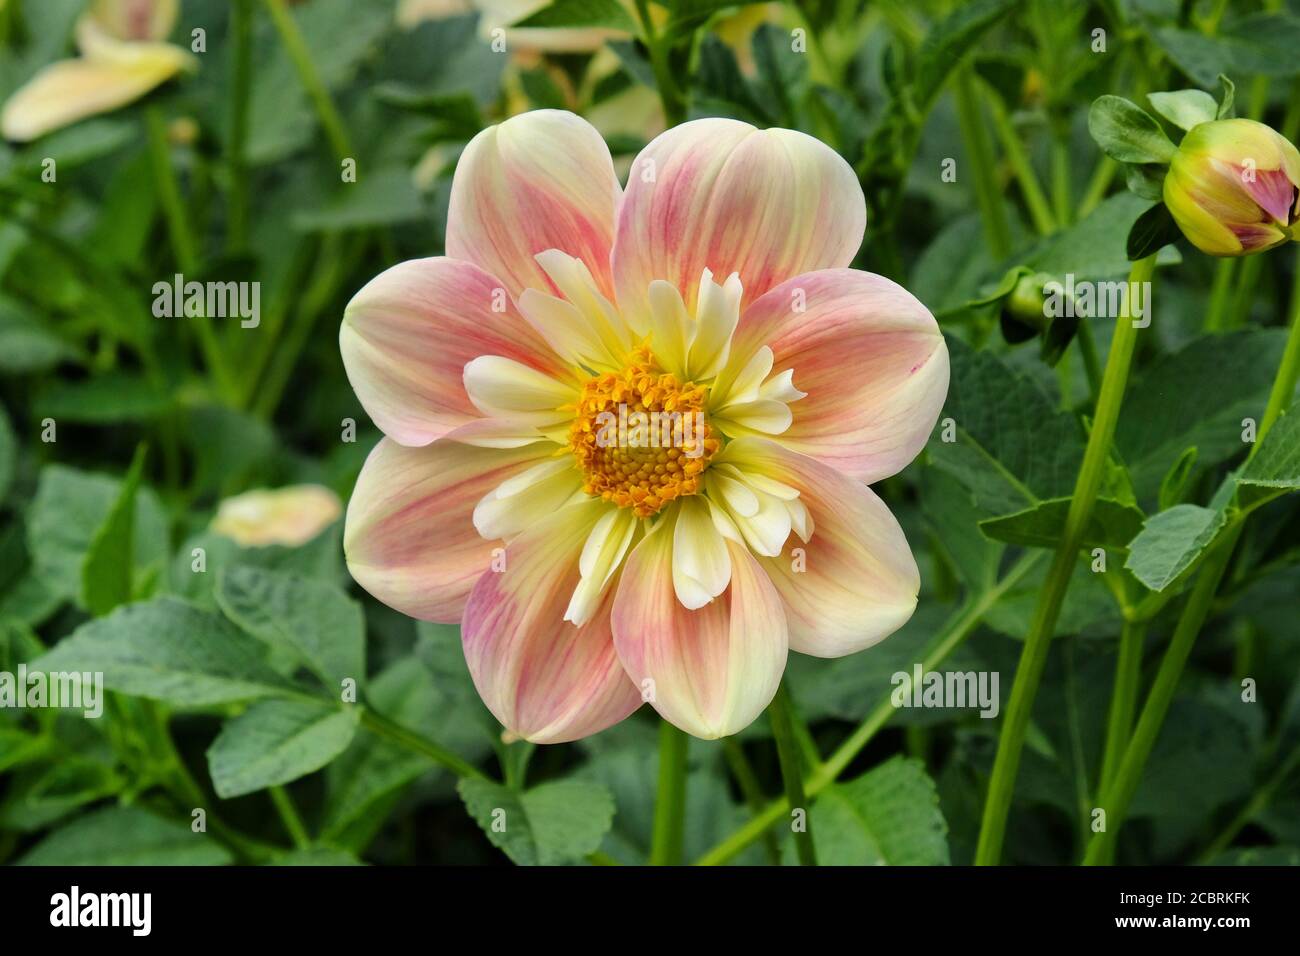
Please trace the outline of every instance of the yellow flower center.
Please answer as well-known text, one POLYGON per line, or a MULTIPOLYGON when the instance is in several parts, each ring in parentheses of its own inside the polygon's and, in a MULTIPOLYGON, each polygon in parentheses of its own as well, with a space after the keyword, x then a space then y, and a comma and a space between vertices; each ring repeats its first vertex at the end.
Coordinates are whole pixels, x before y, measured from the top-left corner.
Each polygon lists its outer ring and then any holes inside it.
POLYGON ((700 491, 702 473, 722 442, 704 414, 707 386, 685 382, 658 367, 649 348, 643 345, 633 351, 624 370, 597 375, 584 384, 568 442, 584 475, 584 491, 645 517, 656 514, 668 501, 700 491))

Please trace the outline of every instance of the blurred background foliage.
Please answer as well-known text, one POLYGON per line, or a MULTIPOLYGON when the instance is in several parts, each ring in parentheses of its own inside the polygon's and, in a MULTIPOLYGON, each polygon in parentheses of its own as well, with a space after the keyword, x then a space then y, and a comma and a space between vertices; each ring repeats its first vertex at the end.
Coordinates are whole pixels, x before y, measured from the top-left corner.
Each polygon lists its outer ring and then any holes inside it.
MULTIPOLYGON (((851 753, 812 810, 822 862, 969 863, 999 726, 969 710, 881 710, 892 684, 958 623, 965 628, 943 670, 998 670, 1005 701, 1047 561, 1026 531, 978 524, 1070 493, 1110 322, 1048 323, 1004 298, 1014 270, 1112 280, 1128 273, 1124 236, 1149 202, 1125 191, 1122 173, 1094 147, 1085 122, 1093 98, 1237 81, 1238 114, 1262 118, 1294 139, 1300 122, 1300 4, 1211 0, 921 0, 818 0, 744 5, 713 0, 561 0, 549 6, 501 0, 184 0, 171 41, 186 48, 204 30, 196 67, 131 106, 0 151, 0 671, 39 659, 108 670, 113 691, 101 721, 70 712, 0 709, 0 859, 9 862, 641 862, 649 849, 657 757, 650 712, 573 746, 506 744, 469 685, 455 627, 418 624, 376 603, 352 584, 342 564, 338 520, 302 545, 245 546, 210 526, 221 501, 251 489, 318 483, 345 499, 377 434, 345 381, 335 334, 344 304, 369 278, 399 260, 440 254, 452 171, 461 148, 483 126, 528 109, 558 107, 585 114, 605 136, 621 170, 664 125, 716 114, 809 131, 837 149, 859 174, 869 203, 868 238, 855 265, 900 280, 933 311, 951 340, 954 386, 947 411, 964 431, 879 488, 904 525, 922 568, 923 595, 913 622, 876 649, 837 661, 792 657, 789 678, 811 760, 851 753), (153 316, 153 285, 180 271, 186 278, 261 282, 261 324, 153 316), (327 707, 314 694, 364 659, 366 718, 327 707), (516 806, 531 826, 506 838, 491 832, 491 808, 516 806), (461 783, 429 747, 482 769, 491 778, 461 783), (837 752, 867 722, 867 746, 837 752), (191 832, 195 807, 206 808, 206 834, 191 832)), ((1297 505, 1281 496, 1252 520, 1145 773, 1118 850, 1118 863, 1300 861, 1297 505), (1258 702, 1242 704, 1242 678, 1258 681, 1258 702)), ((1294 250, 1223 264, 1172 245, 1162 252, 1152 328, 1143 336, 1105 493, 1117 506, 1119 555, 1146 518, 1181 504, 1207 504, 1243 454, 1241 419, 1261 413, 1297 296, 1294 250)), ((1080 565, 1054 640, 1020 773, 1004 859, 1018 863, 1070 863, 1083 851, 1101 761, 1122 616, 1111 580, 1080 565)), ((734 740, 691 743, 686 848, 692 860, 725 840, 781 789, 766 721, 734 740)), ((79 0, 0 1, 0 101, 45 64, 69 54, 79 0)), ((1163 581, 1170 599, 1146 632, 1144 681, 1169 638, 1183 581, 1163 581)), ((720 856, 751 864, 793 859, 787 837, 744 839, 720 856)), ((1135 595, 1152 582, 1117 570, 1135 595)))

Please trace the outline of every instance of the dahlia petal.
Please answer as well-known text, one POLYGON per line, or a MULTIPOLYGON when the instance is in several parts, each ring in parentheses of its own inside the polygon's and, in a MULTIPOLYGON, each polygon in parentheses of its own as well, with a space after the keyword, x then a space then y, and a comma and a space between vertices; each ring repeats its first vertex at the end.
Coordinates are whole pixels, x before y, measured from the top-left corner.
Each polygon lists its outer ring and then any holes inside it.
POLYGON ((582 261, 555 249, 550 249, 538 254, 534 258, 563 297, 583 314, 611 355, 621 356, 631 349, 633 342, 632 332, 621 314, 601 291, 590 271, 582 261))
POLYGON ((647 690, 651 703, 663 718, 696 737, 712 739, 736 733, 753 721, 772 700, 785 667, 787 652, 785 617, 778 595, 755 559, 741 546, 728 540, 726 546, 731 567, 730 583, 718 599, 696 610, 686 609, 676 595, 673 577, 674 534, 666 522, 645 537, 630 554, 613 606, 614 645, 630 679, 647 690))
POLYGON ((608 263, 620 190, 610 154, 600 134, 581 117, 559 110, 537 110, 514 117, 478 133, 464 150, 453 178, 445 246, 449 255, 475 263, 503 280, 513 296, 528 288, 549 291, 552 287, 535 254, 556 248, 586 263, 606 297, 613 296, 608 263))
POLYGON ((713 377, 724 366, 729 355, 731 338, 739 319, 740 307, 743 291, 738 276, 734 273, 721 285, 714 281, 712 273, 706 269, 700 283, 694 332, 689 351, 688 378, 703 379, 713 377))
POLYGON ((485 414, 541 426, 558 422, 572 416, 572 403, 577 399, 577 390, 571 383, 563 382, 512 359, 498 355, 481 355, 466 364, 463 371, 464 388, 472 404, 485 414))
POLYGON ((414 618, 452 623, 459 620, 472 585, 492 562, 492 552, 500 543, 482 539, 471 520, 476 503, 497 484, 549 457, 555 448, 547 442, 513 449, 484 448, 443 440, 418 448, 407 447, 385 437, 372 450, 357 480, 345 517, 344 548, 349 569, 356 581, 380 601, 414 618))
POLYGON ((559 374, 561 367, 546 345, 521 318, 499 280, 470 263, 439 257, 399 263, 372 279, 349 301, 340 330, 340 348, 348 378, 367 413, 385 434, 404 445, 424 445, 481 416, 470 401, 463 384, 463 369, 474 358, 487 354, 503 356, 548 374, 559 374))
POLYGON ((947 348, 932 314, 906 290, 883 277, 853 270, 826 270, 799 276, 768 292, 744 312, 733 345, 733 363, 738 364, 766 344, 774 351, 774 369, 793 370, 793 382, 807 395, 793 406, 793 422, 780 438, 787 447, 819 459, 869 484, 900 471, 923 449, 946 398, 949 373, 947 348))
POLYGON ((511 538, 559 509, 581 490, 582 481, 571 457, 567 454, 562 458, 553 458, 543 461, 504 481, 482 498, 473 511, 473 525, 482 537, 490 539, 511 538))
POLYGON ((854 171, 838 154, 809 135, 784 129, 759 130, 741 121, 714 118, 695 120, 670 129, 650 143, 634 161, 618 219, 612 256, 618 303, 634 326, 647 309, 646 294, 651 281, 664 278, 688 296, 687 306, 694 313, 700 276, 707 267, 716 275, 738 274, 746 304, 786 279, 812 270, 848 266, 861 244, 866 223, 865 199, 854 171))
POLYGON ((625 508, 611 508, 598 521, 585 542, 579 562, 580 581, 573 594, 564 619, 578 625, 586 624, 596 612, 606 591, 628 550, 639 522, 634 512, 625 508))
POLYGON ((10 141, 27 142, 88 117, 118 109, 136 100, 173 77, 192 62, 186 51, 166 43, 115 44, 125 52, 110 58, 82 58, 59 61, 45 67, 8 99, 0 116, 0 133, 10 141))
POLYGON ((1296 198, 1296 186, 1290 181, 1285 170, 1253 170, 1251 175, 1242 175, 1242 186, 1254 200, 1275 222, 1284 227, 1290 224, 1292 205, 1296 198))
POLYGON ((608 593, 586 625, 576 626, 562 618, 578 583, 580 555, 591 532, 610 507, 602 501, 591 500, 572 504, 545 519, 507 545, 504 572, 486 571, 475 585, 466 605, 462 631, 466 659, 476 688, 489 709, 510 732, 535 743, 558 743, 591 735, 625 718, 641 704, 641 696, 622 668, 613 647, 609 610, 614 597, 608 593))
POLYGON ((759 559, 785 603, 791 649, 818 657, 836 657, 856 652, 879 642, 907 622, 916 606, 920 573, 902 530, 885 504, 866 486, 818 460, 799 454, 772 440, 746 438, 730 443, 722 454, 748 474, 759 472, 798 489, 799 501, 807 508, 811 537, 804 545, 788 540, 782 556, 759 559), (802 547, 803 555, 793 555, 793 548, 802 547))
POLYGON ((672 573, 674 589, 678 599, 685 607, 692 610, 703 607, 724 591, 731 578, 731 563, 725 540, 714 525, 707 503, 695 496, 690 496, 681 501, 674 529, 672 560, 672 573))

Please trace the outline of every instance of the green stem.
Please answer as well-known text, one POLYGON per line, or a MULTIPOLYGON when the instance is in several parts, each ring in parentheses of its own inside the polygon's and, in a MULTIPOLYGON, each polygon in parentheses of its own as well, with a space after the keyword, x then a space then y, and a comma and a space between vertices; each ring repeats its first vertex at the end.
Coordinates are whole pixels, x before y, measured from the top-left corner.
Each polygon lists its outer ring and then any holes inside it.
POLYGON ((303 86, 313 103, 323 128, 337 159, 341 160, 355 157, 344 124, 317 69, 304 39, 295 21, 288 11, 284 0, 264 0, 266 6, 284 47, 292 62, 303 86))
POLYGON ((802 826, 793 828, 794 840, 799 861, 801 866, 816 866, 816 856, 811 829, 811 815, 804 788, 802 758, 800 749, 795 737, 791 700, 786 684, 782 681, 769 707, 769 715, 775 740, 787 803, 794 811, 801 811, 803 815, 802 826))
MULTIPOLYGON (((989 785, 975 861, 979 865, 996 865, 999 861, 1023 743, 1053 633, 1072 574, 1077 564, 1079 548, 1094 506, 1109 453, 1132 362, 1137 336, 1127 299, 1117 319, 1092 426, 1059 545, 1045 581, 1019 661, 989 785)), ((1149 256, 1133 264, 1129 278, 1131 284, 1149 282, 1155 270, 1155 256, 1149 256)))
MULTIPOLYGON (((1116 839, 1145 765, 1162 726, 1193 645, 1213 606, 1215 595, 1244 527, 1243 520, 1232 524, 1210 548, 1192 591, 1176 625, 1174 633, 1115 778, 1103 794, 1101 804, 1107 813, 1106 831, 1094 835, 1087 848, 1083 861, 1085 865, 1098 865, 1111 857, 1116 839)), ((1256 439, 1247 456, 1248 461, 1255 455, 1269 430, 1291 401, 1300 369, 1300 282, 1298 278, 1290 307, 1290 332, 1280 365, 1275 377, 1256 439)))
POLYGON ((1086 218, 1103 200, 1119 168, 1117 163, 1108 156, 1102 156, 1099 161, 1086 187, 1078 209, 1078 219, 1086 218))
MULTIPOLYGON (((751 814, 761 813, 764 808, 765 799, 756 774, 741 745, 734 736, 723 739, 724 754, 732 774, 738 785, 751 814)), ((779 866, 781 861, 780 848, 775 835, 769 830, 763 834, 766 853, 770 864, 779 866)))
POLYGON ((283 786, 271 786, 269 790, 270 797, 295 847, 299 849, 307 849, 311 844, 310 837, 299 813, 290 796, 283 786))
POLYGON ((245 155, 251 87, 251 25, 253 13, 252 0, 234 0, 230 6, 231 60, 232 83, 230 122, 227 141, 227 161, 230 179, 227 231, 227 249, 232 253, 240 252, 246 247, 249 201, 248 169, 245 155))
POLYGON ((1086 321, 1079 324, 1076 337, 1089 386, 1089 391, 1095 402, 1099 395, 1102 377, 1102 371, 1091 326, 1086 321))
POLYGON ((1139 688, 1142 654, 1147 625, 1145 621, 1125 620, 1119 639, 1119 648, 1098 788, 1098 793, 1105 792, 1117 770, 1131 731, 1139 688))
MULTIPOLYGON (((165 119, 157 105, 149 105, 145 111, 152 168, 165 218, 177 267, 188 279, 193 276, 199 264, 196 245, 189 228, 189 221, 171 159, 165 119)), ((210 317, 204 312, 195 317, 204 361, 222 398, 228 401, 235 395, 236 387, 228 369, 210 317)))
POLYGON ((962 136, 970 162, 974 167, 974 180, 976 195, 992 257, 999 262, 1011 252, 1011 234, 1002 193, 997 180, 993 154, 974 88, 973 71, 969 66, 958 70, 954 87, 954 94, 962 136))
MULTIPOLYGON (((972 632, 986 613, 1041 560, 1042 551, 1031 551, 1019 560, 993 587, 970 599, 951 617, 933 646, 924 657, 922 668, 927 671, 937 668, 972 632)), ((836 780, 882 727, 899 711, 891 701, 891 692, 884 695, 863 722, 805 782, 806 796, 811 799, 836 780)), ((786 799, 782 798, 771 802, 759 813, 698 859, 696 865, 719 865, 731 859, 764 834, 774 824, 787 814, 791 807, 786 799)))
POLYGON ((485 775, 475 767, 442 746, 408 729, 371 709, 367 708, 361 711, 361 724, 372 732, 404 747, 427 757, 460 777, 486 779, 485 775))
POLYGON ((1197 861, 1202 864, 1209 863, 1229 848, 1232 842, 1244 827, 1254 820, 1269 804, 1274 796, 1290 775, 1300 764, 1300 747, 1296 747, 1265 783, 1254 792, 1250 799, 1234 817, 1216 839, 1210 843, 1197 861))
POLYGON ((658 781, 649 864, 654 865, 679 865, 682 861, 684 837, 686 787, 686 769, 689 740, 686 734, 664 719, 660 726, 658 781))
POLYGON ((1206 332, 1217 332, 1226 328, 1226 318, 1232 283, 1238 264, 1238 259, 1222 259, 1217 262, 1211 288, 1209 304, 1206 313, 1204 327, 1206 332))
POLYGON ((1007 109, 996 92, 985 87, 984 93, 992 114, 995 128, 1005 154, 1015 175, 1035 229, 1043 236, 1049 235, 1057 230, 1057 223, 1027 154, 1012 123, 1007 109))
POLYGON ((685 102, 669 65, 666 48, 656 31, 648 7, 647 0, 635 0, 635 6, 643 33, 643 39, 648 51, 663 109, 666 125, 670 128, 685 121, 685 102))

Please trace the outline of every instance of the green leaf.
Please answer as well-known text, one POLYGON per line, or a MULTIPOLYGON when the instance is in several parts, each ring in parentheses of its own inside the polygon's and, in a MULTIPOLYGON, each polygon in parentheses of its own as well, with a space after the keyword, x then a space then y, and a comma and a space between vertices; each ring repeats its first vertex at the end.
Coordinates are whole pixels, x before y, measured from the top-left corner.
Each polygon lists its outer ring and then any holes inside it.
POLYGON ((458 783, 458 790, 470 815, 477 821, 490 841, 519 865, 554 865, 574 862, 597 849, 613 823, 614 801, 605 786, 590 781, 564 780, 547 783, 521 793, 487 780, 465 778, 458 783))
POLYGON ((1074 225, 1043 241, 1024 257, 1024 265, 1037 272, 1049 273, 1058 278, 1072 273, 1076 280, 1126 275, 1130 268, 1125 239, 1139 218, 1150 206, 1150 202, 1130 193, 1119 193, 1103 201, 1089 216, 1074 225))
POLYGON ((1276 489, 1291 489, 1300 488, 1300 412, 1285 413, 1277 419, 1262 441, 1254 456, 1236 478, 1239 484, 1276 489))
POLYGON ((142 376, 121 372, 112 372, 77 382, 56 382, 40 394, 41 415, 53 418, 61 424, 65 422, 104 425, 153 420, 172 409, 174 399, 142 376))
POLYGON ((205 833, 194 833, 189 825, 163 819, 139 807, 119 806, 105 808, 83 816, 49 835, 18 861, 18 865, 41 866, 133 866, 140 865, 173 866, 179 865, 198 866, 224 865, 232 861, 229 852, 205 833))
POLYGON ((1195 125, 1215 120, 1219 106, 1210 94, 1198 89, 1185 89, 1176 91, 1150 93, 1147 98, 1157 112, 1176 126, 1184 130, 1191 130, 1195 125))
MULTIPOLYGON (((82 569, 96 532, 108 518, 121 494, 121 483, 116 479, 55 464, 46 466, 40 473, 36 495, 28 513, 28 545, 36 571, 50 589, 62 597, 78 598, 82 589, 82 569)), ((143 571, 160 569, 168 554, 167 521, 158 497, 146 487, 136 493, 133 529, 133 549, 136 568, 143 571)))
POLYGON ((344 850, 332 847, 319 846, 305 849, 291 851, 275 857, 268 865, 275 866, 328 866, 332 867, 343 866, 352 867, 365 865, 360 859, 344 850))
POLYGON ((1059 409, 1056 401, 1035 382, 990 353, 978 352, 959 340, 948 337, 951 377, 947 403, 927 449, 934 466, 956 478, 972 495, 978 507, 988 516, 1007 515, 1035 505, 1041 500, 1071 494, 1083 452, 1082 432, 1076 419, 1059 409), (942 441, 947 417, 956 423, 956 441, 942 441))
POLYGON ((1198 457, 1198 449, 1193 446, 1184 450, 1167 472, 1161 482, 1158 499, 1158 510, 1166 510, 1182 502, 1189 484, 1189 480, 1198 457))
MULTIPOLYGON (((418 733, 436 732, 439 743, 469 760, 477 761, 491 749, 492 736, 478 716, 484 709, 472 687, 458 636, 452 635, 458 660, 458 675, 436 675, 412 655, 404 656, 369 681, 367 697, 370 706, 393 721, 418 733)), ((328 769, 321 837, 360 852, 382 826, 387 813, 406 787, 426 772, 444 772, 429 757, 364 731, 328 769)))
POLYGON ((286 650, 308 667, 325 685, 331 695, 337 698, 343 681, 349 678, 360 685, 365 677, 364 649, 365 625, 361 606, 332 584, 290 573, 235 565, 219 572, 215 596, 219 607, 233 623, 272 647, 286 650))
POLYGON ((319 208, 300 210, 293 218, 294 228, 306 232, 354 229, 413 221, 425 217, 422 199, 412 180, 410 170, 404 167, 389 167, 368 172, 359 168, 356 183, 342 183, 333 196, 323 201, 319 208))
POLYGON ((81 604, 93 615, 98 617, 131 600, 133 583, 135 502, 142 475, 146 452, 143 445, 138 448, 122 484, 118 499, 92 539, 82 566, 81 604))
MULTIPOLYGON (((31 314, 27 308, 10 299, 0 296, 0 372, 12 375, 28 374, 46 371, 63 361, 79 358, 79 351, 49 327, 49 322, 31 314)), ((0 272, 3 272, 3 255, 0 253, 0 272)))
POLYGON ((934 785, 921 762, 897 756, 850 782, 833 784, 821 793, 813 806, 811 827, 820 865, 947 865, 950 861, 946 836, 947 830, 934 785))
POLYGON ((1139 534, 1131 541, 1125 566, 1145 585, 1153 591, 1163 591, 1189 566, 1213 539, 1226 520, 1222 511, 1189 504, 1181 504, 1150 517, 1139 534))
POLYGON ((637 25, 628 12, 617 0, 557 0, 512 25, 517 28, 606 28, 632 33, 638 33, 637 25))
POLYGON ((255 702, 242 714, 226 722, 206 755, 216 794, 224 800, 290 782, 322 768, 343 752, 355 735, 360 715, 360 709, 302 700, 267 700, 255 702))
POLYGON ((1115 444, 1130 473, 1138 501, 1153 502, 1168 469, 1190 446, 1198 449, 1195 471, 1211 468, 1243 452, 1247 447, 1242 440, 1242 418, 1260 416, 1285 338, 1283 330, 1250 329, 1231 333, 1199 337, 1175 352, 1160 356, 1134 377, 1126 393, 1124 411, 1116 427, 1115 444))
POLYGON ((933 27, 926 35, 917 52, 912 93, 916 107, 922 112, 926 111, 943 86, 952 70, 958 66, 966 55, 998 20, 1016 6, 1015 0, 971 0, 956 7, 953 12, 933 27))
POLYGON ((1151 35, 1172 61, 1199 85, 1205 87, 1213 86, 1220 74, 1260 74, 1273 77, 1293 76, 1300 72, 1300 60, 1293 54, 1300 45, 1300 19, 1289 13, 1262 13, 1236 19, 1226 24, 1215 37, 1210 37, 1196 31, 1170 27, 1157 28, 1151 35))
POLYGON ((103 671, 105 686, 114 691, 196 707, 295 692, 294 686, 267 665, 264 644, 246 635, 219 615, 208 613, 176 599, 165 597, 148 602, 124 606, 109 615, 83 625, 30 666, 40 671, 103 671))
POLYGON ((1132 262, 1157 253, 1162 248, 1175 242, 1181 236, 1181 232, 1164 203, 1157 203, 1141 215, 1135 222, 1126 239, 1126 256, 1132 262))
POLYGON ((1169 163, 1177 149, 1163 131, 1156 120, 1135 104, 1121 97, 1107 94, 1097 98, 1089 109, 1088 122, 1089 131, 1102 150, 1114 159, 1127 163, 1169 163))
POLYGON ((1127 188, 1138 197, 1153 202, 1160 202, 1163 198, 1163 185, 1167 167, 1159 164, 1123 164, 1127 188))
POLYGON ((8 415, 3 405, 0 403, 0 503, 3 503, 7 496, 17 468, 18 456, 18 444, 8 415))
MULTIPOLYGON (((1008 515, 980 521, 980 529, 992 539, 1025 546, 1054 548, 1060 542, 1072 498, 1065 497, 1046 500, 1030 508, 1008 515)), ((1138 507, 1108 498, 1099 498, 1096 502, 1080 543, 1081 548, 1091 549, 1098 547, 1122 552, 1141 529, 1144 516, 1138 507)))

